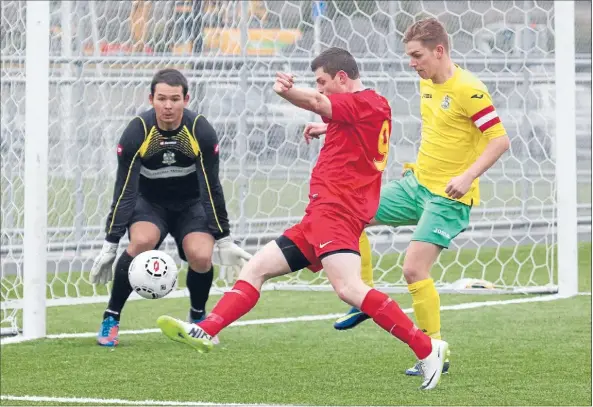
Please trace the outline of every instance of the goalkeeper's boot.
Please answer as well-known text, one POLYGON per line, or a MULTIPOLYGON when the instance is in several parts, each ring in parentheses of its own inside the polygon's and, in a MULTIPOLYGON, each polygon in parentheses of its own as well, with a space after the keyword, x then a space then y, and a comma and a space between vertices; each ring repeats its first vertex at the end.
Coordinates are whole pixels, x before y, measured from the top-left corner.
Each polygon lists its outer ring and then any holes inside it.
POLYGON ((183 343, 195 349, 201 353, 205 353, 211 351, 214 345, 212 340, 212 336, 208 335, 204 330, 197 325, 190 323, 165 315, 157 318, 157 324, 165 336, 166 336, 172 340, 183 343))
POLYGON ((345 315, 337 319, 334 324, 334 328, 338 330, 345 330, 350 329, 355 327, 366 320, 370 318, 369 316, 353 306, 345 315))
MULTIPOLYGON (((199 317, 197 318, 192 318, 192 310, 191 307, 188 313, 187 320, 190 323, 196 324, 202 321, 206 318, 206 315, 205 310, 197 311, 196 312, 198 313, 199 317)), ((195 312, 194 315, 196 315, 195 312)))
POLYGON ((113 347, 117 346, 119 342, 118 338, 119 328, 119 322, 114 317, 110 316, 103 320, 99 331, 97 337, 97 342, 100 346, 113 347))
MULTIPOLYGON (((419 368, 419 363, 421 362, 417 362, 413 367, 409 368, 405 371, 405 374, 409 376, 419 376, 422 374, 419 368)), ((450 350, 447 350, 446 354, 446 358, 443 365, 442 373, 444 374, 448 373, 450 364, 450 350)))
MULTIPOLYGON (((202 312, 200 317, 196 319, 197 318, 192 318, 192 313, 190 308, 187 319, 190 324, 196 324, 202 321, 206 318, 206 314, 205 311, 202 312)), ((219 338, 216 334, 211 340, 214 345, 218 345, 220 342, 219 338)))
POLYGON ((444 341, 436 339, 431 339, 432 346, 432 350, 428 357, 419 361, 417 365, 422 375, 424 380, 420 388, 422 390, 429 390, 434 388, 439 384, 448 350, 448 343, 444 341))

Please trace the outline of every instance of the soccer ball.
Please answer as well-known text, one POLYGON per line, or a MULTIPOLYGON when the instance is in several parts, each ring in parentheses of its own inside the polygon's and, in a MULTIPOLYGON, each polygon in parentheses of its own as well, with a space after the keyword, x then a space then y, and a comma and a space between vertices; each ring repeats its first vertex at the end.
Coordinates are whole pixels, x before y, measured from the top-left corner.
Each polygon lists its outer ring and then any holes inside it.
POLYGON ((158 299, 164 297, 176 288, 178 273, 178 268, 173 258, 168 254, 158 250, 150 250, 142 253, 135 257, 130 266, 128 272, 129 281, 132 288, 141 296, 148 299, 158 299))

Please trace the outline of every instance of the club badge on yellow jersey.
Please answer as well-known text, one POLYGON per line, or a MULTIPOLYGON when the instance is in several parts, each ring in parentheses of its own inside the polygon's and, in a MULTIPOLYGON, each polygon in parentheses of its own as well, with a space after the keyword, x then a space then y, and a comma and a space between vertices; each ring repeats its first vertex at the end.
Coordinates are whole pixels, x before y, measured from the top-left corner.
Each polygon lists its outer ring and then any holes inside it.
POLYGON ((451 99, 449 96, 450 95, 445 95, 445 96, 442 102, 441 103, 441 108, 446 110, 447 109, 448 109, 450 105, 451 99))

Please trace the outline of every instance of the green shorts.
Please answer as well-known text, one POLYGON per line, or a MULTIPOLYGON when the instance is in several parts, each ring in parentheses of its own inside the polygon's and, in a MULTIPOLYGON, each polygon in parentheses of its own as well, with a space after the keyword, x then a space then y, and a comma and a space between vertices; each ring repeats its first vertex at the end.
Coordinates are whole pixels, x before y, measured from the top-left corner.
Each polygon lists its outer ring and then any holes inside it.
POLYGON ((374 219, 382 224, 394 226, 417 225, 411 240, 431 243, 445 248, 449 247, 451 241, 468 227, 471 206, 433 194, 426 188, 419 183, 411 170, 406 172, 403 178, 389 183, 382 187, 379 207, 374 219))

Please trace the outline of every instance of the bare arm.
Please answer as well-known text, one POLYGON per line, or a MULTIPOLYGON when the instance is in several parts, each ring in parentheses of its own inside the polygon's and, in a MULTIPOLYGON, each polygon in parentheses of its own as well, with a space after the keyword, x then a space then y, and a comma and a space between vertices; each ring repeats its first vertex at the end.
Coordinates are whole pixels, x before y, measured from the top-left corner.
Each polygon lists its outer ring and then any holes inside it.
POLYGON ((510 145, 509 137, 507 135, 498 137, 489 141, 484 151, 466 172, 472 181, 479 177, 496 163, 503 154, 509 149, 510 145))
POLYGON ((464 196, 469 190, 473 181, 480 176, 496 163, 501 156, 509 149, 510 143, 508 136, 504 135, 493 139, 489 141, 484 151, 470 167, 461 175, 452 179, 448 184, 445 191, 451 198, 458 199, 464 196))
POLYGON ((294 87, 293 75, 278 72, 276 76, 276 81, 273 88, 277 94, 294 105, 306 110, 313 112, 329 119, 332 119, 332 112, 331 103, 328 97, 313 89, 303 88, 298 88, 294 87))

